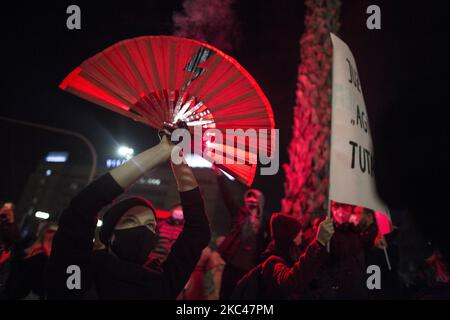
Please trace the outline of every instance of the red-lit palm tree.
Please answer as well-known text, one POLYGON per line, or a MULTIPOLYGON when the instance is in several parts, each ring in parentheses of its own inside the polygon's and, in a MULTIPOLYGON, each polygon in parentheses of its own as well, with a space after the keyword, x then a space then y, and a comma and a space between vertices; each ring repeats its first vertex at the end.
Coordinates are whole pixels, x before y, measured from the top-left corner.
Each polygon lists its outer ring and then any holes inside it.
POLYGON ((308 219, 312 216, 326 214, 326 201, 329 177, 329 157, 331 114, 331 82, 332 60, 332 47, 329 32, 337 33, 340 26, 339 20, 341 0, 306 0, 305 30, 300 40, 300 47, 301 61, 298 71, 296 102, 294 109, 293 136, 289 148, 289 163, 284 165, 286 175, 285 188, 285 197, 282 201, 283 211, 292 213, 300 218, 308 219))

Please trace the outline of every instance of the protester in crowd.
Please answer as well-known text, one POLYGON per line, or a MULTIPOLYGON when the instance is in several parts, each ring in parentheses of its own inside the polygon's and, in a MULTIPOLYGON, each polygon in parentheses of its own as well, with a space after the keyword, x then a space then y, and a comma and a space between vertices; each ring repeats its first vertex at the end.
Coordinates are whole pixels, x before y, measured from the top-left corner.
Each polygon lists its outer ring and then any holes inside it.
POLYGON ((375 265, 380 268, 380 272, 382 276, 383 282, 382 288, 378 290, 372 290, 368 291, 368 298, 373 299, 398 299, 401 297, 400 282, 397 272, 398 256, 398 248, 395 240, 397 227, 391 224, 391 235, 387 236, 383 235, 377 227, 377 222, 375 212, 362 206, 358 206, 354 208, 352 217, 350 219, 360 233, 361 238, 364 242, 365 262, 365 267, 375 265), (375 239, 373 234, 376 234, 375 239))
POLYGON ((45 296, 45 287, 44 276, 45 268, 51 253, 51 248, 54 235, 57 229, 57 224, 49 222, 41 224, 38 231, 37 239, 32 246, 25 251, 25 257, 21 257, 21 253, 16 251, 13 257, 11 267, 11 271, 6 286, 6 294, 9 299, 43 300, 45 296))
POLYGON ((15 221, 14 204, 7 202, 3 204, 0 210, 0 298, 4 297, 4 288, 6 281, 9 276, 11 260, 11 250, 14 244, 20 237, 19 229, 15 221))
POLYGON ((226 184, 226 179, 220 170, 216 168, 216 175, 223 199, 232 220, 230 232, 219 247, 218 250, 226 264, 224 268, 220 296, 221 300, 225 300, 229 298, 233 291, 236 284, 244 275, 261 261, 261 255, 267 245, 268 235, 265 222, 263 218, 264 198, 262 192, 256 189, 250 189, 245 192, 244 197, 245 206, 241 207, 236 203, 229 190, 226 184))
POLYGON ((283 258, 287 265, 291 266, 298 259, 300 251, 299 246, 301 241, 302 231, 301 229, 302 225, 300 221, 293 216, 281 213, 273 213, 270 222, 270 229, 271 241, 262 255, 264 261, 273 255, 283 258))
POLYGON ((415 275, 410 279, 408 287, 411 299, 424 300, 450 300, 450 276, 442 255, 439 250, 435 249, 431 255, 422 261, 413 265, 410 265, 411 270, 415 275))
POLYGON ((433 271, 434 275, 431 281, 430 285, 433 285, 437 283, 443 283, 447 284, 450 283, 450 275, 448 271, 448 269, 443 259, 443 257, 441 253, 437 248, 430 257, 429 257, 425 260, 426 264, 430 266, 430 267, 433 271))
MULTIPOLYGON (((357 206, 353 208, 353 213, 349 220, 360 234, 360 238, 363 242, 365 252, 366 251, 372 248, 379 233, 379 232, 374 211, 361 206, 357 206)), ((385 243, 385 241, 381 236, 378 244, 382 247, 385 243)))
POLYGON ((300 222, 293 216, 282 213, 272 214, 270 226, 272 240, 267 251, 271 254, 264 262, 254 268, 241 279, 236 287, 232 297, 236 299, 303 299, 305 290, 317 274, 318 269, 327 259, 326 245, 334 234, 334 228, 331 220, 327 219, 319 225, 316 237, 306 250, 304 254, 299 257, 298 242, 301 226, 300 222))
POLYGON ((367 277, 366 268, 367 270, 366 259, 367 251, 373 247, 375 239, 378 233, 378 229, 373 215, 363 208, 356 208, 357 216, 356 221, 352 222, 353 207, 348 205, 335 203, 335 224, 336 232, 330 246, 331 255, 330 259, 331 267, 335 274, 334 280, 331 287, 335 294, 336 299, 364 299, 368 297, 368 291, 366 283, 367 277))
POLYGON ((179 300, 219 300, 220 294, 220 287, 222 278, 222 274, 225 263, 217 252, 217 246, 225 238, 222 236, 212 239, 208 247, 207 246, 202 252, 201 257, 192 273, 190 278, 185 287, 178 297, 179 300))
POLYGON ((210 241, 210 230, 199 188, 191 169, 184 163, 179 164, 171 163, 181 200, 185 221, 183 230, 174 244, 168 257, 157 270, 145 266, 149 254, 156 244, 156 214, 151 203, 142 198, 127 199, 113 205, 104 216, 100 236, 105 249, 93 251, 93 241, 98 212, 148 171, 160 164, 164 163, 179 152, 164 134, 158 145, 147 150, 106 174, 88 186, 75 197, 61 215, 59 222, 59 228, 55 236, 47 271, 48 299, 84 299, 88 298, 113 299, 175 299, 184 286, 198 261, 202 251, 210 241), (77 268, 80 272, 77 277, 77 268))
POLYGON ((220 292, 221 288, 223 271, 225 266, 225 262, 222 258, 217 249, 226 237, 222 236, 217 236, 212 242, 209 247, 211 250, 208 261, 204 281, 205 292, 205 296, 206 300, 220 300, 220 292))
POLYGON ((378 229, 373 219, 361 216, 361 226, 354 222, 357 220, 353 216, 353 206, 332 201, 332 206, 331 210, 335 231, 333 238, 330 242, 330 257, 322 267, 320 272, 321 276, 315 278, 307 289, 305 295, 309 299, 336 299, 340 300, 351 299, 364 299, 368 298, 368 290, 366 285, 367 275, 366 257, 367 251, 373 247, 374 241, 378 233, 378 229))
POLYGON ((166 219, 164 219, 158 222, 157 233, 158 237, 156 246, 152 251, 149 256, 149 260, 153 263, 161 264, 166 260, 170 252, 172 246, 175 242, 182 231, 183 230, 184 218, 182 205, 179 203, 172 207, 170 211, 171 215, 166 219))
POLYGON ((207 268, 207 264, 211 251, 209 247, 206 247, 202 252, 201 256, 194 269, 188 281, 183 289, 179 295, 177 299, 180 300, 205 300, 205 293, 204 278, 207 268))
POLYGON ((378 233, 375 239, 374 244, 370 249, 366 251, 366 266, 375 265, 379 267, 382 278, 382 286, 380 290, 371 290, 369 293, 369 299, 376 300, 382 300, 403 299, 408 298, 403 295, 401 284, 398 274, 398 240, 397 227, 393 225, 390 233, 385 235, 378 233))
POLYGON ((399 286, 400 296, 404 299, 408 299, 414 297, 417 291, 423 288, 425 282, 419 285, 417 275, 419 270, 423 268, 425 259, 433 255, 434 249, 430 242, 425 236, 419 226, 415 223, 414 219, 409 210, 392 209, 391 215, 394 226, 393 232, 385 237, 388 242, 388 248, 389 256, 393 261, 392 265, 397 275, 399 282, 399 286))

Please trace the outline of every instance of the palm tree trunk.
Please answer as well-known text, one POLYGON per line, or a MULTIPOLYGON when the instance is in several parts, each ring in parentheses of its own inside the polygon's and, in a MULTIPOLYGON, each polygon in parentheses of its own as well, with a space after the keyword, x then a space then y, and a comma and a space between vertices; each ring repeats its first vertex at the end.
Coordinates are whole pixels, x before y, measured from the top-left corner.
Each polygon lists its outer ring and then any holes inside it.
POLYGON ((317 215, 325 215, 326 211, 329 177, 329 159, 331 115, 331 82, 332 60, 332 47, 329 32, 337 33, 340 26, 339 20, 341 0, 306 0, 305 30, 300 40, 300 53, 301 61, 298 71, 296 102, 294 109, 293 136, 289 148, 289 164, 283 164, 286 176, 285 187, 285 197, 282 201, 282 211, 292 213, 305 222, 317 215))

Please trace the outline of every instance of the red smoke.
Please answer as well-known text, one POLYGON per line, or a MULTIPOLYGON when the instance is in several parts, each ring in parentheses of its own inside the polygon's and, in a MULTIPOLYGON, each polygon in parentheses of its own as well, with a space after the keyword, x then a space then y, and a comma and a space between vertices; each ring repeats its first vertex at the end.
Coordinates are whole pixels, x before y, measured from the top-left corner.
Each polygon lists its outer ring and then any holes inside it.
POLYGON ((184 12, 174 14, 173 18, 174 24, 174 35, 184 37, 191 38, 206 42, 228 53, 237 47, 239 40, 239 36, 237 20, 235 13, 232 8, 234 0, 184 0, 183 4, 184 12))

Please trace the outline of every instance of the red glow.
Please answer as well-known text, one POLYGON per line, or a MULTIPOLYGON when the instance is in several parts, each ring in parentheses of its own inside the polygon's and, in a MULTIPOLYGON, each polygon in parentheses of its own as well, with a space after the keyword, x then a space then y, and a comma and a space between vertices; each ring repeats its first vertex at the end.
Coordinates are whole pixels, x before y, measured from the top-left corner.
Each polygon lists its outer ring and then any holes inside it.
POLYGON ((375 215, 376 219, 380 234, 385 235, 391 233, 392 229, 391 230, 392 224, 388 216, 379 212, 375 212, 375 215))

